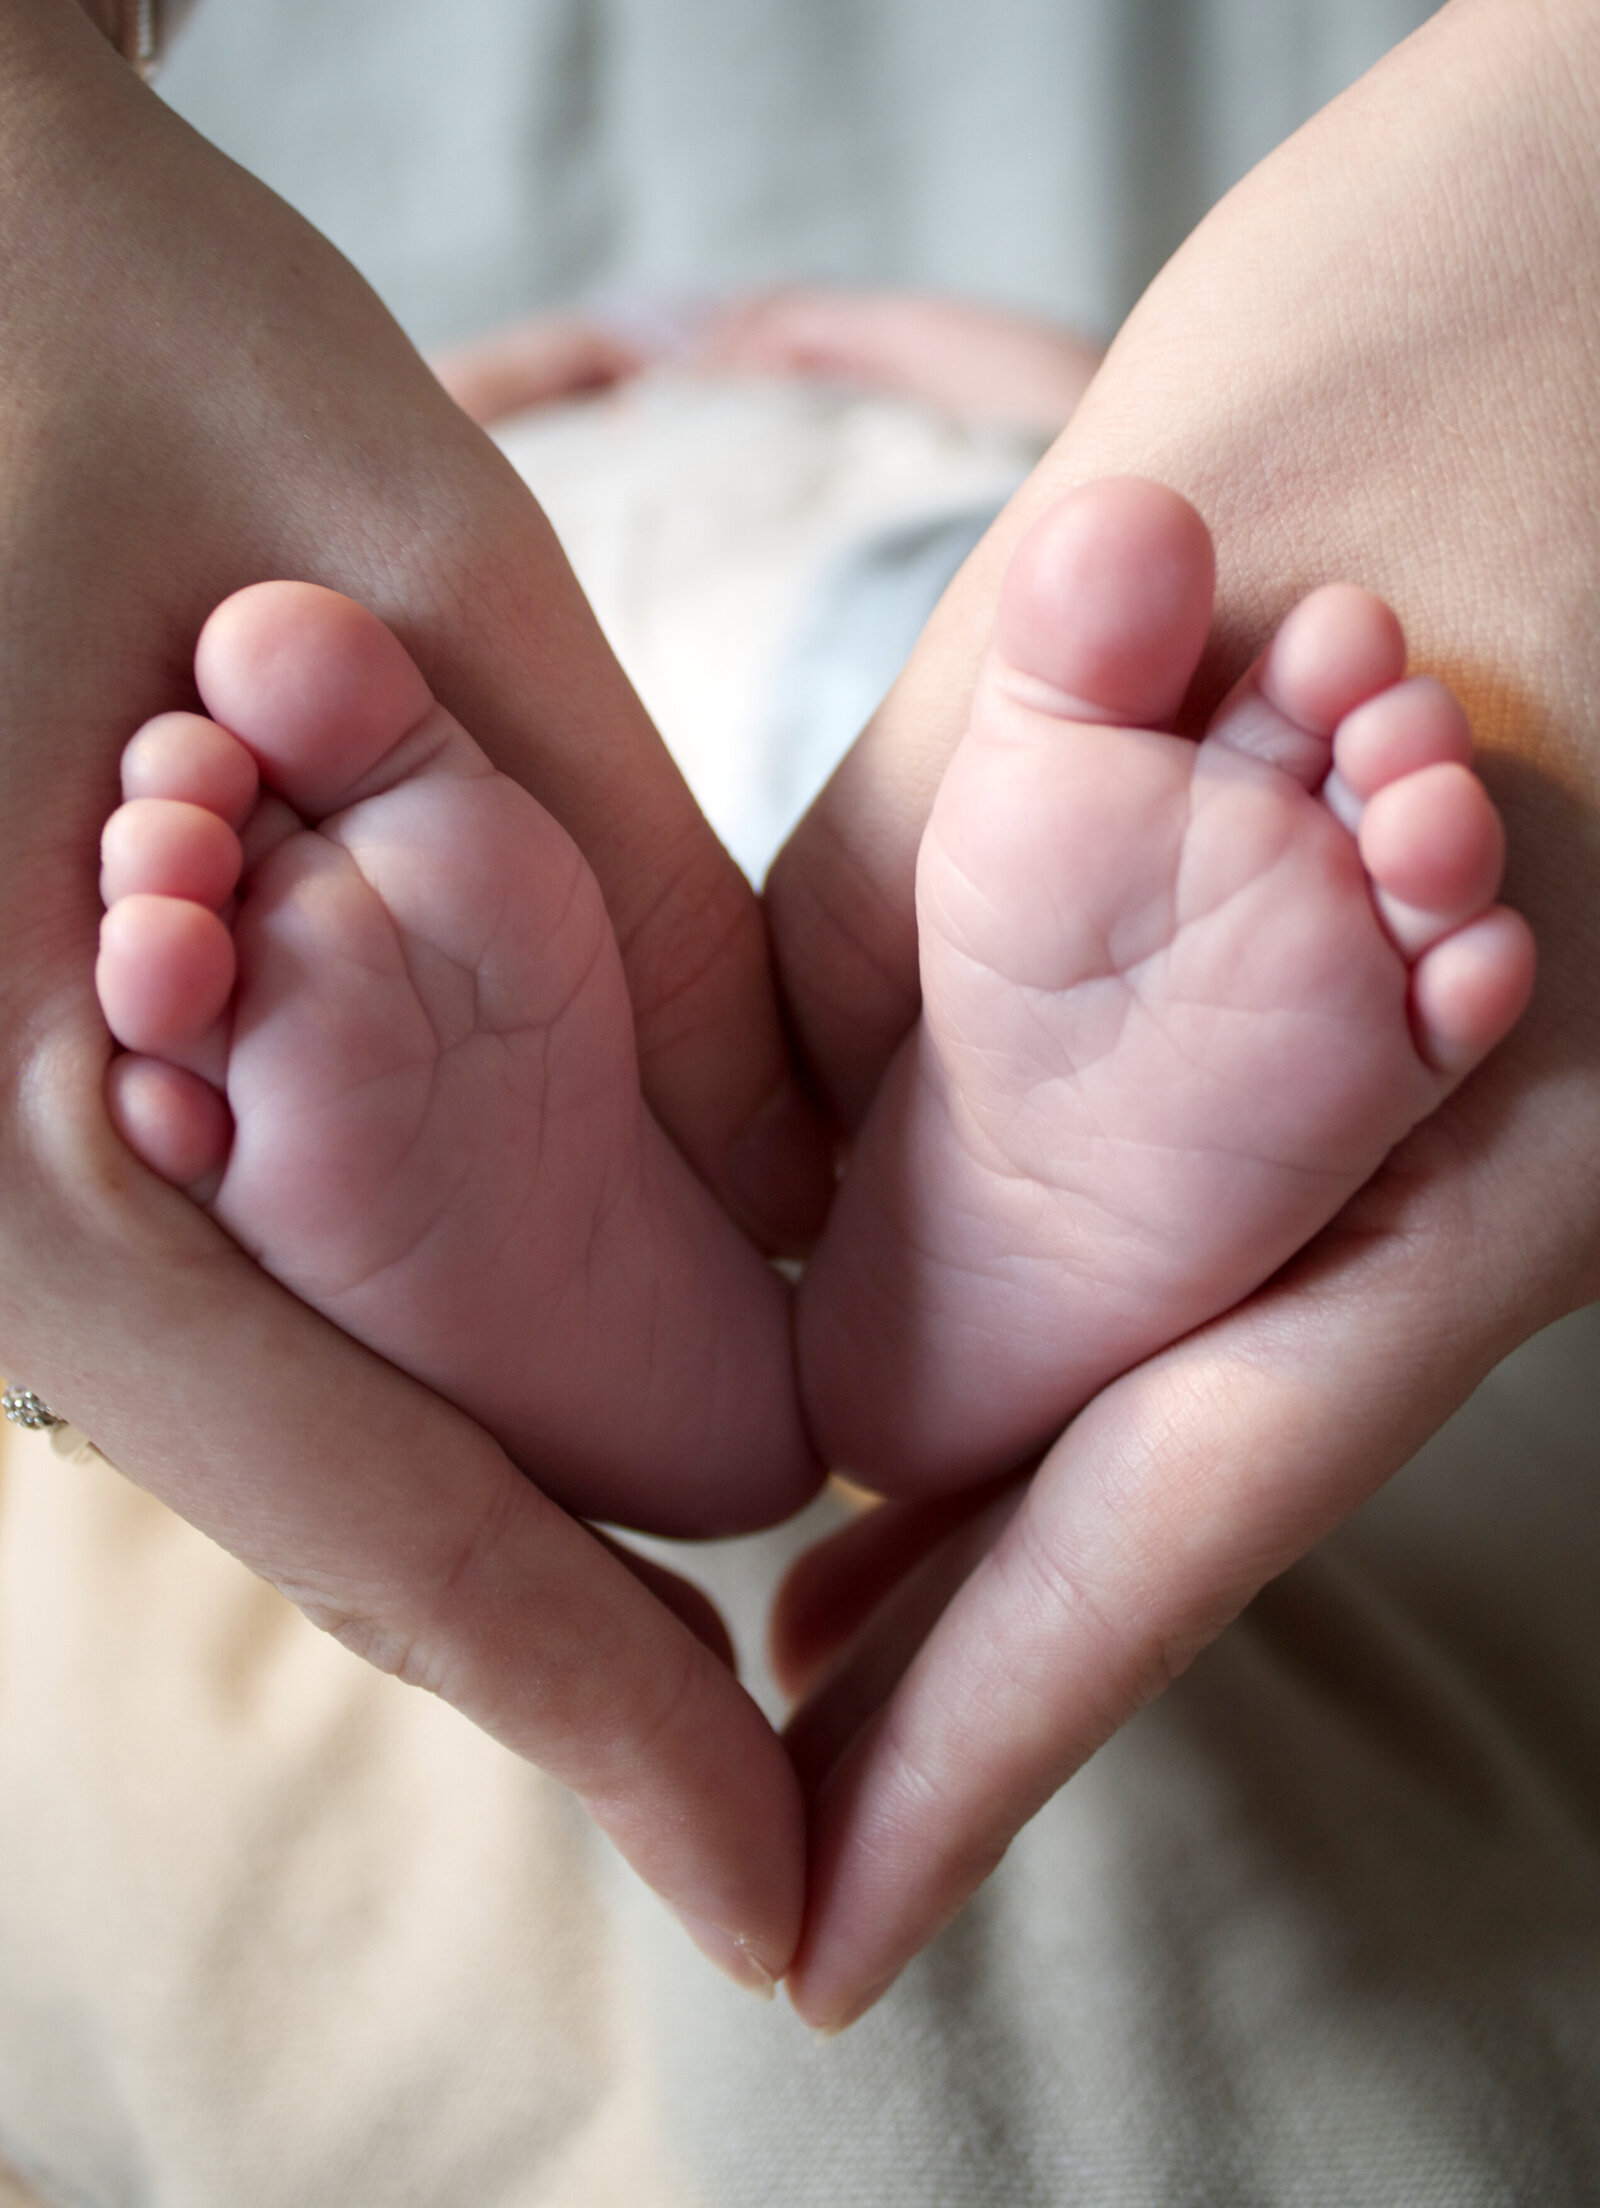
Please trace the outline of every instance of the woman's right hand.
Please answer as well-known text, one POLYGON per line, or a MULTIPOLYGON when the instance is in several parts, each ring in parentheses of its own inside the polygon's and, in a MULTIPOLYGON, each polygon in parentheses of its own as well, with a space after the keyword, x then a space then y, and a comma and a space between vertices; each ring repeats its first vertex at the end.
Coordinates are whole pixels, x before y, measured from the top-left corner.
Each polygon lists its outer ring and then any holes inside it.
POLYGON ((91 1434, 123 1469, 292 1595, 315 1619, 382 1667, 433 1689, 581 1793, 637 1865, 736 1972, 781 1972, 797 1932, 802 1876, 799 1804, 782 1751, 725 1666, 610 1552, 536 1493, 479 1429, 293 1301, 186 1201, 139 1169, 110 1132, 102 1100, 109 1044, 92 994, 98 830, 115 801, 120 747, 143 717, 188 696, 194 639, 210 607, 245 582, 285 574, 344 589, 392 623, 457 716, 569 827, 600 877, 625 954, 648 1096, 670 1133, 737 1215, 775 1247, 803 1243, 829 1188, 827 1152, 790 1078, 755 901, 705 826, 603 642, 539 511, 492 448, 447 399, 369 291, 322 238, 158 104, 68 0, 0 0, 0 166, 7 208, 0 255, 0 792, 10 835, 1 886, 0 1365, 91 1434))
POLYGON ((1132 314, 1071 426, 948 591, 901 679, 773 869, 766 894, 798 1032, 845 1118, 858 1116, 918 1006, 912 875, 926 809, 963 725, 1009 552, 1037 514, 1078 482, 1134 473, 1179 487, 1208 519, 1219 551, 1218 621, 1187 712, 1199 726, 1296 598, 1323 581, 1357 578, 1397 607, 1417 658, 1464 697, 1511 842, 1510 898, 1535 926, 1541 963, 1536 1001, 1513 1036, 1297 1259, 1248 1301, 1119 1379, 1079 1415, 1027 1483, 962 1526, 915 1506, 885 1510, 806 1559, 778 1603, 778 1658, 793 1685, 826 1676, 791 1735, 817 1790, 811 1920, 790 1991, 818 2026, 858 2016, 958 1908, 1042 1801, 1251 1599, 1404 1462, 1518 1341, 1600 1291, 1600 456, 1593 401, 1600 344, 1600 17, 1590 0, 1449 0, 1420 32, 1262 164, 1195 232, 1132 314))

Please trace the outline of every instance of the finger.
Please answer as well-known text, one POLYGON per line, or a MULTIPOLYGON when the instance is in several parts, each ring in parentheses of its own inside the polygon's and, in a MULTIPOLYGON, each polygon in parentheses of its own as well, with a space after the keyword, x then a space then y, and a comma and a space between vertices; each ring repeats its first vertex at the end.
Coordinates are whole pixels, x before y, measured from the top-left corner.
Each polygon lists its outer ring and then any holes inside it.
MULTIPOLYGON (((885 1584, 871 1618, 858 1618, 851 1645, 815 1678, 806 1699, 785 1729, 785 1742, 807 1800, 813 1800, 861 1730, 888 1701, 950 1601, 1000 1535, 1022 1501, 1024 1486, 1014 1482, 1000 1489, 985 1488, 983 1498, 952 1526, 947 1512, 943 1538, 934 1538, 930 1523, 896 1529, 905 1538, 883 1546, 872 1562, 882 1574, 896 1561, 902 1569, 892 1584, 885 1584)), ((867 1592, 860 1557, 850 1559, 845 1590, 849 1597, 860 1598, 867 1592)))
MULTIPOLYGON (((806 2020, 834 2029, 863 2013, 990 1872, 1017 1831, 1105 1738, 1180 1671, 1270 1577, 1296 1559, 1406 1459, 1529 1325, 1527 1297, 1540 1294, 1542 1320, 1596 1291, 1595 1270, 1549 1287, 1549 1253, 1510 1194, 1498 1219, 1488 1173, 1477 1205, 1463 1205, 1450 1169, 1461 1129, 1412 1146, 1406 1171, 1390 1174, 1266 1293, 1112 1386, 1085 1411, 1045 1460, 1016 1515, 908 1662, 904 1619, 889 1611, 851 1653, 861 1681, 827 1681, 835 1713, 796 1720, 809 1754, 847 1739, 816 1804, 808 1923, 789 1988, 806 2020), (1479 1234, 1491 1244, 1519 1217, 1525 1253, 1491 1310, 1439 1285, 1469 1280, 1479 1234), (862 1723, 872 1692, 899 1676, 885 1703, 862 1723)), ((1568 1139, 1562 1111, 1532 1141, 1568 1139)))
POLYGON ((769 1624, 769 1657, 778 1684, 790 1698, 805 1695, 891 1594, 933 1551, 946 1549, 952 1535, 989 1504, 993 1484, 924 1503, 883 1502, 872 1506, 803 1553, 788 1570, 776 1593, 769 1624))
POLYGON ((737 1656, 730 1633, 712 1601, 698 1586, 629 1547, 625 1542, 593 1525, 588 1530, 595 1541, 622 1564, 651 1596, 671 1612, 720 1663, 737 1676, 737 1656))
POLYGON ((723 1967, 752 1985, 780 1975, 797 1936, 802 1884, 802 1825, 796 1782, 779 1743, 728 1669, 698 1600, 676 1596, 674 1616, 616 1556, 526 1482, 480 1429, 280 1291, 199 1212, 139 1170, 106 1128, 97 1107, 104 1038, 64 1050, 59 1033, 23 1070, 22 1158, 10 1159, 0 1330, 7 1361, 128 1474, 281 1588, 318 1624, 383 1669, 435 1693, 576 1791, 642 1876, 659 1890, 723 1967))

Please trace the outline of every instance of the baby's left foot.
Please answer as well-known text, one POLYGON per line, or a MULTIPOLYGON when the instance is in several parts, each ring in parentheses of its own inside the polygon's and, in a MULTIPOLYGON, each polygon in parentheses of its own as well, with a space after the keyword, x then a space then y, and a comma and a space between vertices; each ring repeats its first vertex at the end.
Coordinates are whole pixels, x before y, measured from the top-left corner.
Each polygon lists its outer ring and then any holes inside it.
POLYGON ((625 975, 597 880, 558 823, 492 763, 434 698, 396 636, 367 610, 329 591, 282 581, 240 591, 206 622, 195 676, 214 719, 174 712, 145 725, 123 755, 125 802, 107 825, 102 882, 108 905, 96 978, 108 1024, 126 1051, 110 1066, 108 1100, 122 1136, 151 1169, 191 1193, 278 1280, 341 1327, 467 1410, 566 1508, 687 1536, 740 1531, 789 1515, 816 1486, 794 1396, 787 1290, 698 1181, 643 1104, 625 975))
POLYGON ((1213 558, 1203 523, 1175 492, 1128 480, 1089 486, 1044 518, 1013 558, 970 726, 941 786, 918 861, 918 916, 924 1011, 869 1115, 799 1302, 802 1385, 814 1436, 828 1461, 892 1492, 925 1492, 994 1474, 1027 1459, 1105 1382, 1247 1295, 1324 1225, 1514 1023, 1532 989, 1532 939, 1520 918, 1493 903, 1504 856, 1500 819, 1474 774, 1462 709, 1439 683, 1404 679, 1404 642, 1393 614, 1369 594, 1337 585, 1305 599, 1196 744, 1161 730, 1182 702, 1210 626, 1213 558))

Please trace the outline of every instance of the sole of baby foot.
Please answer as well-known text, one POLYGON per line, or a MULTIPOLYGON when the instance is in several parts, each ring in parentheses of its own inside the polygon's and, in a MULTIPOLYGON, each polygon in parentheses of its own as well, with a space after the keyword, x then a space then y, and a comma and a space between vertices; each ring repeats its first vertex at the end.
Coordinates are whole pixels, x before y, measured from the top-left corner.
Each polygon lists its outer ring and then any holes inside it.
POLYGON ((123 1055, 111 1065, 109 1104, 122 1136, 151 1169, 196 1194, 266 1270, 357 1338, 437 1389, 485 1424, 546 1491, 579 1513, 686 1535, 744 1530, 790 1513, 818 1481, 795 1405, 785 1285, 721 1212, 642 1105, 625 977, 597 885, 569 837, 531 797, 500 774, 437 702, 396 638, 365 608, 309 584, 258 584, 220 606, 201 635, 195 672, 207 714, 166 714, 140 731, 124 754, 124 801, 105 831, 99 996, 123 1055))
POLYGON ((1196 743, 1169 732, 1208 634, 1213 583, 1212 550, 1200 516, 1162 486, 1128 480, 1089 486, 1044 517, 1013 558, 968 732, 946 772, 919 857, 918 894, 924 1009, 860 1138, 799 1307, 803 1386, 814 1434, 829 1461, 892 1493, 931 1493, 1024 1463, 1110 1378, 1237 1302, 1298 1251, 1511 1027, 1533 987, 1533 941, 1521 918, 1494 903, 1505 851, 1498 814, 1471 768, 1465 716, 1443 685, 1405 677, 1405 640, 1391 611, 1364 591, 1333 585, 1302 601, 1196 743))

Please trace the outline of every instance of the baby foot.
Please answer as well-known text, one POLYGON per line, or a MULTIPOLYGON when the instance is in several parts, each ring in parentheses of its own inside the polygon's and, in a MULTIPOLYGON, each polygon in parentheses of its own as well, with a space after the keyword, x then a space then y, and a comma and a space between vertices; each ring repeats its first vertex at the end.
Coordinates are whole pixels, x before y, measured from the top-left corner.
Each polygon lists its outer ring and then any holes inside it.
POLYGON ((124 1055, 111 1065, 109 1104, 122 1136, 152 1169, 194 1193, 271 1274, 350 1333, 452 1399, 492 1431, 542 1488, 581 1514, 695 1536, 768 1524, 802 1504, 817 1482, 795 1405, 785 1287, 682 1162, 641 1102, 626 982, 596 881, 565 832, 437 705, 400 643, 372 614, 330 591, 272 582, 239 592, 210 617, 197 648, 197 683, 211 718, 171 712, 142 727, 123 755, 124 802, 105 830, 99 998, 124 1055))
POLYGON ((1085 488, 1040 521, 1012 561, 969 729, 944 778, 919 855, 917 898, 924 1010, 869 1116, 800 1299, 802 1396, 826 1459, 894 1492, 925 1492, 1010 1468, 1040 1447, 1109 1379, 1247 1295, 1316 1232, 1514 1024, 1532 987, 1533 946, 1524 922, 1493 902, 1504 857, 1500 818, 1470 768, 1467 723, 1451 693, 1427 678, 1406 681, 1400 625, 1377 599, 1338 585, 1301 602, 1197 743, 1158 730, 1178 710, 1209 630, 1214 569, 1204 523, 1174 492, 1128 480, 1085 488))

